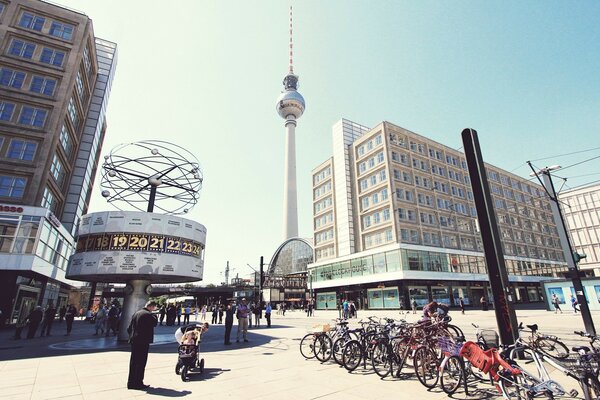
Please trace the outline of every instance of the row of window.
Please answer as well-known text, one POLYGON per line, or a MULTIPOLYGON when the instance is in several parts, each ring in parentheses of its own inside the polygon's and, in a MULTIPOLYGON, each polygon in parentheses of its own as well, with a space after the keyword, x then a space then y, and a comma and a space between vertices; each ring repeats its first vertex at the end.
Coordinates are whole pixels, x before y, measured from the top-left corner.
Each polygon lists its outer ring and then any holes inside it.
POLYGON ((327 183, 316 188, 313 193, 314 197, 314 199, 316 199, 327 193, 331 192, 332 188, 332 184, 331 181, 327 182, 327 183))
POLYGON ((377 185, 387 180, 387 177, 386 170, 384 169, 364 179, 360 180, 360 184, 361 192, 365 191, 369 188, 377 185))
POLYGON ((365 235, 364 240, 364 244, 366 250, 370 248, 379 246, 388 243, 393 242, 394 239, 392 229, 386 229, 386 230, 365 235))
POLYGON ((388 207, 383 210, 366 215, 362 217, 363 229, 367 229, 373 225, 377 225, 381 223, 386 222, 390 220, 390 211, 388 207))
MULTIPOLYGON (((45 109, 35 107, 27 105, 22 105, 17 122, 18 124, 37 128, 41 128, 44 126, 48 111, 45 109)), ((2 101, 0 104, 0 121, 12 122, 14 113, 17 104, 14 103, 2 101)))
POLYGON ((47 47, 43 47, 41 51, 36 54, 37 45, 33 43, 18 39, 13 39, 10 44, 8 50, 8 54, 19 57, 24 59, 33 60, 35 55, 39 62, 57 67, 62 67, 66 54, 65 52, 47 47))
POLYGON ((380 200, 382 202, 387 200, 388 198, 388 190, 389 189, 385 188, 380 191, 381 192, 376 192, 370 195, 365 196, 361 198, 362 211, 363 210, 364 210, 370 207, 370 206, 379 204, 380 200))
POLYGON ((332 257, 335 257, 335 249, 333 245, 329 246, 315 250, 315 253, 316 261, 332 257))
POLYGON ((39 32, 46 32, 50 35, 58 38, 70 41, 73 37, 74 25, 60 21, 54 20, 49 20, 49 23, 46 23, 46 17, 26 11, 23 11, 18 22, 19 27, 32 30, 39 32))
MULTIPOLYGON (((25 72, 5 67, 0 67, 0 86, 16 89, 22 89, 27 79, 27 75, 25 72)), ((29 79, 28 86, 30 92, 40 94, 47 96, 53 96, 58 80, 42 76, 34 75, 29 79)))
POLYGON ((332 240, 334 236, 333 229, 329 229, 320 233, 315 234, 315 243, 318 244, 325 241, 332 240))
MULTIPOLYGON (((12 138, 10 141, 6 154, 6 157, 11 159, 27 161, 33 161, 37 148, 37 142, 27 141, 22 139, 12 138)), ((0 136, 0 149, 3 146, 5 139, 4 137, 0 136)))
POLYGON ((333 214, 334 213, 330 212, 328 213, 323 215, 315 219, 315 229, 318 229, 323 226, 333 223, 333 214))
POLYGON ((364 144, 361 145, 357 147, 357 158, 361 157, 376 147, 382 144, 382 138, 381 134, 379 134, 364 144))
POLYGON ((378 152, 375 156, 371 157, 366 161, 361 162, 358 164, 359 174, 359 175, 362 174, 380 164, 385 161, 384 160, 384 155, 383 151, 378 152))
POLYGON ((313 185, 316 185, 323 180, 331 176, 331 168, 329 165, 328 167, 324 169, 318 173, 313 176, 313 185))
POLYGON ((330 196, 314 204, 314 210, 315 214, 319 213, 319 212, 328 208, 332 206, 332 197, 330 196))

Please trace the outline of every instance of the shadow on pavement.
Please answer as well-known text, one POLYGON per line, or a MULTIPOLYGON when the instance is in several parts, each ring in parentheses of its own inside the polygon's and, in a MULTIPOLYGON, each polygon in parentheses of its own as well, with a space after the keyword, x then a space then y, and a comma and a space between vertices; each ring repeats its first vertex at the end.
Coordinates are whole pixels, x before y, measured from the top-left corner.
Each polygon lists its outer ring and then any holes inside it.
POLYGON ((179 391, 171 389, 159 387, 149 387, 145 392, 151 395, 155 395, 163 397, 183 397, 193 393, 192 392, 188 390, 179 391))
POLYGON ((222 373, 231 371, 230 369, 210 368, 205 368, 202 373, 192 371, 188 373, 188 381, 204 381, 212 379, 222 374, 222 373))
MULTIPOLYGON (((54 322, 51 336, 39 337, 39 331, 37 336, 31 339, 14 339, 14 329, 5 329, 0 332, 0 360, 13 360, 30 359, 75 354, 83 354, 116 351, 122 351, 129 352, 130 348, 129 344, 125 342, 118 342, 116 337, 94 336, 94 326, 84 321, 75 321, 71 335, 65 336, 65 323, 54 322)), ((201 353, 234 350, 239 348, 256 347, 265 345, 273 341, 274 337, 270 335, 269 330, 286 329, 291 327, 284 325, 274 325, 270 328, 262 327, 248 330, 248 343, 235 343, 238 325, 234 323, 231 335, 232 345, 224 346, 224 325, 211 325, 209 331, 204 335, 200 348, 201 353)), ((155 331, 155 339, 150 349, 150 353, 170 353, 177 354, 177 344, 173 335, 180 326, 156 326, 155 331)))

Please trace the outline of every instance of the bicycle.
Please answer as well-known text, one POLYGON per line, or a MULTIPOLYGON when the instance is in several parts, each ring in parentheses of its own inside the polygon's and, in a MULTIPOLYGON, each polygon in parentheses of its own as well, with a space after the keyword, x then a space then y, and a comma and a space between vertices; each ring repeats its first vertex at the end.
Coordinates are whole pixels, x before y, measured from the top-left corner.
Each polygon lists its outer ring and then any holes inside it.
POLYGON ((332 347, 331 338, 326 334, 331 330, 330 325, 326 324, 321 326, 320 330, 306 334, 300 341, 300 354, 307 359, 311 359, 316 357, 319 361, 323 362, 327 356, 327 352, 330 358, 330 352, 332 347))
POLYGON ((538 324, 526 325, 529 331, 525 330, 521 321, 518 328, 520 332, 528 332, 532 333, 529 337, 522 340, 531 348, 536 349, 548 356, 559 360, 562 359, 566 359, 569 355, 569 350, 567 346, 559 340, 556 336, 543 334, 539 333, 538 324))
POLYGON ((374 326, 373 321, 367 322, 360 321, 362 327, 355 330, 348 331, 359 334, 359 340, 351 340, 345 344, 342 354, 342 365, 350 372, 354 371, 362 361, 364 365, 365 370, 366 368, 367 359, 371 358, 374 348, 377 343, 377 341, 372 338, 383 334, 374 326))

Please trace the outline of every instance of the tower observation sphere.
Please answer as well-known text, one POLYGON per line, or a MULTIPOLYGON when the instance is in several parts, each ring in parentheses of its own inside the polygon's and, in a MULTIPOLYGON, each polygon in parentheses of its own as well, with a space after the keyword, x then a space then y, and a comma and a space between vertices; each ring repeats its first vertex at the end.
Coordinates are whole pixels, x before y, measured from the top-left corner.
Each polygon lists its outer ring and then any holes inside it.
POLYGON ((284 89, 278 98, 277 97, 276 109, 280 117, 287 119, 291 116, 295 119, 301 117, 305 109, 305 101, 302 95, 297 90, 298 76, 289 73, 284 79, 284 89))

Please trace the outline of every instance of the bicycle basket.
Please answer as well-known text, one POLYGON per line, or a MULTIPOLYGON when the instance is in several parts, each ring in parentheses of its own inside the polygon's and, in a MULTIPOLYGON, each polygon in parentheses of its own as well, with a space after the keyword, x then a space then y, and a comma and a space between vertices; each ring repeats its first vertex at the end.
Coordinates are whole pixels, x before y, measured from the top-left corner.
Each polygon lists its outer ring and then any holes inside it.
POLYGON ((478 337, 487 347, 488 348, 498 348, 499 346, 499 337, 495 330, 482 330, 481 331, 478 336, 478 337))
POLYGON ((438 343, 443 353, 452 356, 458 356, 463 346, 463 342, 457 342, 450 337, 444 336, 440 336, 438 339, 438 343))
POLYGON ((331 330, 331 326, 328 324, 317 324, 319 325, 315 325, 312 327, 312 331, 315 333, 323 333, 328 332, 331 330))
POLYGON ((489 350, 485 351, 480 348, 478 344, 468 341, 462 347, 460 351, 459 355, 467 359, 475 367, 485 374, 487 374, 490 370, 493 365, 493 355, 489 350))
POLYGON ((571 353, 568 358, 557 360, 554 361, 567 369, 576 373, 580 375, 585 375, 586 372, 590 372, 595 374, 595 372, 599 367, 599 363, 598 356, 594 353, 590 353, 582 355, 575 353, 571 353))

